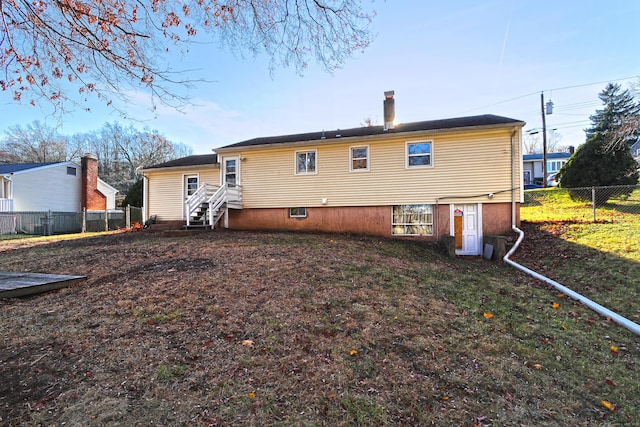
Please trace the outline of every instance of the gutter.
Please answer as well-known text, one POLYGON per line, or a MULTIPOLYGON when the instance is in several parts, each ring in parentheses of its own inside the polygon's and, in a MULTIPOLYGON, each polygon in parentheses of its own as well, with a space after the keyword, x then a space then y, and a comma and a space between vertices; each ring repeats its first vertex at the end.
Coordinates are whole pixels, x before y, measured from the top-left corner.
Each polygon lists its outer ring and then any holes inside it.
POLYGON ((542 275, 519 264, 509 259, 518 247, 524 238, 524 232, 513 225, 512 229, 519 234, 517 241, 503 259, 506 263, 530 275, 535 278, 543 281, 551 285, 563 294, 567 295, 571 298, 580 302, 589 308, 602 315, 610 319, 638 335, 640 335, 640 326, 632 321, 600 305, 578 293, 542 275))

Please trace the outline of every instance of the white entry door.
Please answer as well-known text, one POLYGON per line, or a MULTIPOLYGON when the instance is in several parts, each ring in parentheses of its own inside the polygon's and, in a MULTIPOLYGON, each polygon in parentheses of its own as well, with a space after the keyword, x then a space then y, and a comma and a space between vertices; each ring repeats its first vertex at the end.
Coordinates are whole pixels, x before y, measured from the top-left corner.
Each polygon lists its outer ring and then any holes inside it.
POLYGON ((482 255, 482 233, 481 204, 456 204, 451 206, 451 235, 455 237, 456 245, 456 255, 482 255))
MULTIPOLYGON (((198 174, 191 174, 187 175, 183 175, 183 201, 185 201, 198 190, 199 184, 199 178, 198 174)), ((186 205, 183 203, 183 219, 185 219, 188 215, 186 205)))
POLYGON ((235 186, 240 185, 240 161, 239 156, 232 156, 228 157, 224 157, 223 162, 222 171, 222 183, 228 184, 230 188, 237 187, 235 186))

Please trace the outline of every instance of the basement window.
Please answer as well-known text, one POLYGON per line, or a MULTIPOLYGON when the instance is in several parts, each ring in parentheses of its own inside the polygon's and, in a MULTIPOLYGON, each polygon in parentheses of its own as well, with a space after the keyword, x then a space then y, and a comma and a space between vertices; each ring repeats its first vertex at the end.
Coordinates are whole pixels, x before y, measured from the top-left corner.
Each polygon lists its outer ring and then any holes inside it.
POLYGON ((67 175, 77 176, 76 175, 77 172, 75 167, 67 167, 66 171, 67 175))
POLYGON ((401 205, 393 206, 392 219, 392 235, 418 236, 433 236, 433 209, 432 205, 422 204, 414 205, 401 205))
POLYGON ((306 207, 297 207, 295 208, 289 208, 289 217, 292 218, 306 218, 307 214, 306 207))

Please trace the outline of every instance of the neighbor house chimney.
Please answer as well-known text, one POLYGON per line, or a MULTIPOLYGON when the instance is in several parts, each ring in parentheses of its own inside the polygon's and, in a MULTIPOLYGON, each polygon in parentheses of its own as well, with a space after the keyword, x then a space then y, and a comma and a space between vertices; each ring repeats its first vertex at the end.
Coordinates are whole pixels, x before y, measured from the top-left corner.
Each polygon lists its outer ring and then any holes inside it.
POLYGON ((574 154, 575 150, 574 146, 570 146, 569 145, 568 150, 570 154, 574 154))
POLYGON ((98 180, 98 161, 93 155, 88 154, 81 158, 82 179, 81 200, 82 208, 89 210, 106 210, 106 196, 101 193, 97 188, 98 180))
POLYGON ((384 113, 384 130, 394 129, 395 111, 394 91, 386 91, 384 93, 385 99, 383 103, 384 113))

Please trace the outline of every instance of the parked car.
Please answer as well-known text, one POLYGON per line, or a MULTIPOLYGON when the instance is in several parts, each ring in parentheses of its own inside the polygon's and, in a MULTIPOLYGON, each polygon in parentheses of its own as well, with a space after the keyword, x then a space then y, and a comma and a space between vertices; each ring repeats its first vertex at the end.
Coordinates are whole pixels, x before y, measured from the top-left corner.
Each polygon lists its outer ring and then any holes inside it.
POLYGON ((542 186, 534 183, 524 184, 524 190, 538 189, 542 188, 542 186))
POLYGON ((557 173, 552 173, 547 176, 547 187, 555 187, 559 185, 559 181, 556 179, 557 175, 557 173))

